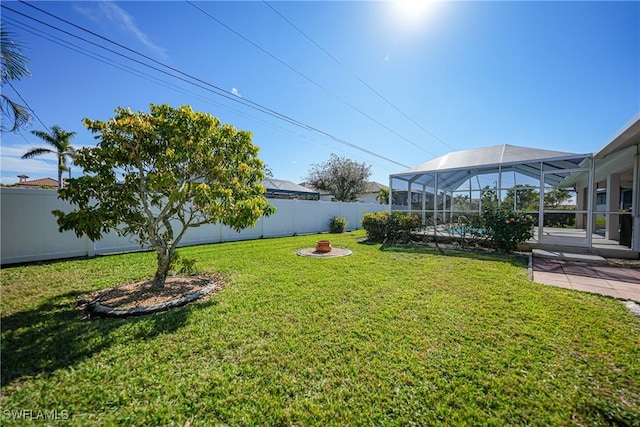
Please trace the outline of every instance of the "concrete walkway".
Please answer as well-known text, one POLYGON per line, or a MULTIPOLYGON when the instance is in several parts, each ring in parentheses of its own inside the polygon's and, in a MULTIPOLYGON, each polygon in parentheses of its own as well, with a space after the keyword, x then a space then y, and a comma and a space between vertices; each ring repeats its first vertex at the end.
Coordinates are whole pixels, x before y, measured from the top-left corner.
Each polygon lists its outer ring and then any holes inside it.
POLYGON ((554 259, 536 257, 534 253, 532 265, 533 281, 549 285, 580 291, 595 293, 609 296, 624 300, 630 300, 640 303, 640 269, 623 268, 599 263, 592 263, 558 258, 554 259))

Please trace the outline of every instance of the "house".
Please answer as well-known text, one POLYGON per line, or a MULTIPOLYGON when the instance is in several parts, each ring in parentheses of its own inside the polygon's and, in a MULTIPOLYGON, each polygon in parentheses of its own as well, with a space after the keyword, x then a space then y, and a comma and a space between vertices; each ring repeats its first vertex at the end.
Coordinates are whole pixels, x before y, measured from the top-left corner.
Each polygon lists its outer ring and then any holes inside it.
POLYGON ((24 175, 18 175, 19 182, 14 186, 20 188, 47 188, 58 189, 58 181, 54 179, 50 178, 45 178, 30 180, 28 180, 29 176, 22 174, 24 175))
MULTIPOLYGON (((384 185, 377 182, 366 182, 366 189, 364 193, 358 195, 357 201, 363 203, 371 203, 380 204, 379 197, 380 190, 385 189, 383 190, 388 190, 388 187, 384 185)), ((387 204, 384 200, 381 204, 387 204)))

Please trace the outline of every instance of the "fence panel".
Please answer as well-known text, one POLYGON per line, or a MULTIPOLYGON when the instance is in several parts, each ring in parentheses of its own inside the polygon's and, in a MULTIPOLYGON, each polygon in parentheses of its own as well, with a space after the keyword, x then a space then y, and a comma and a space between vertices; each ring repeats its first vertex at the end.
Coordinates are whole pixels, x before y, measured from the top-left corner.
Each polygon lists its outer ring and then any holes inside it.
POLYGON ((62 210, 68 209, 68 203, 58 200, 56 191, 41 189, 8 189, 4 188, 0 190, 1 222, 0 236, 1 242, 0 258, 2 263, 15 263, 73 257, 88 255, 92 244, 89 239, 77 238, 74 232, 70 231, 60 233, 55 218, 50 211, 57 209, 62 210))
MULTIPOLYGON (((70 204, 57 198, 57 192, 53 190, 3 188, 0 192, 1 221, 0 226, 1 249, 0 264, 8 264, 75 257, 138 250, 142 247, 132 238, 118 235, 112 231, 96 242, 91 242, 87 237, 77 238, 74 232, 59 233, 55 218, 50 212, 55 209, 67 212, 73 209, 70 204)), ((363 212, 386 211, 387 205, 279 199, 270 199, 270 203, 276 208, 276 213, 268 217, 260 218, 255 226, 238 232, 220 224, 209 224, 188 230, 181 242, 181 246, 287 236, 325 232, 329 231, 329 221, 334 216, 344 216, 347 220, 347 230, 360 229, 363 212)))

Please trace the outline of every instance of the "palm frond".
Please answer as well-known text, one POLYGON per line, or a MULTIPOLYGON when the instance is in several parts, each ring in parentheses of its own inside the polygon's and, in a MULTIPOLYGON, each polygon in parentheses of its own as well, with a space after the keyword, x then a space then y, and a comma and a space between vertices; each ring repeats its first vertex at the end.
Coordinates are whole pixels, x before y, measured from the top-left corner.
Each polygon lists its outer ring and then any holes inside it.
POLYGON ((56 151, 46 148, 36 148, 32 150, 31 150, 24 154, 21 158, 24 159, 30 159, 47 153, 51 153, 56 154, 56 151))
POLYGON ((0 103, 0 112, 8 118, 7 122, 12 125, 8 127, 3 119, 1 128, 2 132, 13 132, 27 124, 30 121, 31 117, 29 110, 25 107, 13 101, 2 93, 0 103))
POLYGON ((27 59, 21 52, 22 46, 13 41, 11 33, 3 29, 0 29, 0 70, 1 80, 4 84, 5 81, 18 80, 23 77, 30 75, 30 73, 26 66, 27 59))

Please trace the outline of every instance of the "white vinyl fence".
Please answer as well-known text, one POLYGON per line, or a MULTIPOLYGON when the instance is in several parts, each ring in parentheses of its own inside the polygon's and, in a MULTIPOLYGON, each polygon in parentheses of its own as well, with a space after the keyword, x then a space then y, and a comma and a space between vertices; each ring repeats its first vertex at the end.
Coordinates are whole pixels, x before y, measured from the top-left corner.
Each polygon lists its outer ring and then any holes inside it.
MULTIPOLYGON (((0 263, 4 265, 17 263, 76 257, 127 251, 140 250, 141 246, 129 238, 119 236, 112 232, 94 243, 86 237, 78 238, 72 230, 60 233, 55 218, 50 211, 58 209, 65 212, 72 210, 72 205, 57 198, 57 190, 2 188, 0 192, 0 246, 1 250, 0 263)), ((329 231, 329 220, 334 216, 346 217, 348 230, 361 228, 361 221, 365 212, 374 212, 386 210, 386 205, 363 203, 350 203, 298 200, 269 199, 271 204, 276 208, 276 214, 261 218, 255 227, 238 232, 220 224, 211 224, 188 230, 181 242, 180 246, 184 246, 231 241, 310 234, 329 231)))

